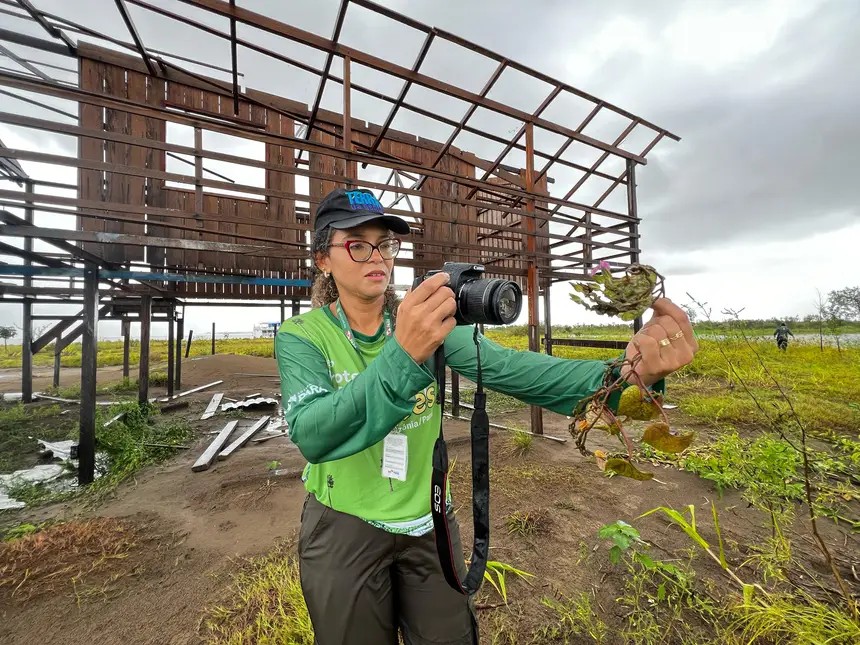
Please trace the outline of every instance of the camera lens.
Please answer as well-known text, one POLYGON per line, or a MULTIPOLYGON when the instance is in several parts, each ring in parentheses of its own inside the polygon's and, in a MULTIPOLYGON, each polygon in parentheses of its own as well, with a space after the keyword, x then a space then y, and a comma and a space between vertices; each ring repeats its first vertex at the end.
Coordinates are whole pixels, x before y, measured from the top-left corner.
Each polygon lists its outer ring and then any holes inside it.
POLYGON ((516 283, 501 279, 475 279, 463 284, 457 296, 458 312, 461 318, 466 322, 472 324, 509 324, 515 321, 520 313, 522 305, 522 294, 520 288, 516 283))
POLYGON ((512 322, 518 317, 521 307, 521 299, 519 290, 511 287, 512 284, 516 287, 515 283, 508 283, 500 287, 498 291, 498 307, 499 317, 507 322, 505 324, 512 322))

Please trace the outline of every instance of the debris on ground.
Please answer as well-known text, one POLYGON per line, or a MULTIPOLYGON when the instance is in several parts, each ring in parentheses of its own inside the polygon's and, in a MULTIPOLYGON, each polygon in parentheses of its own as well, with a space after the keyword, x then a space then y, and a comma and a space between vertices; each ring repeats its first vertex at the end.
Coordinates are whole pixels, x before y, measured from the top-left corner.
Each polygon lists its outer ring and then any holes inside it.
POLYGON ((54 480, 67 473, 67 469, 62 464, 43 464, 24 470, 20 470, 7 474, 0 474, 0 510, 24 508, 26 504, 11 497, 6 492, 10 487, 26 483, 42 483, 54 480))
POLYGON ((218 460, 224 460, 237 450, 247 444, 250 439, 258 432, 264 428, 269 422, 271 417, 267 415, 262 417, 243 433, 226 448, 219 453, 218 460))
POLYGON ((273 406, 278 405, 277 399, 266 397, 259 397, 242 400, 234 403, 222 404, 221 411, 225 411, 242 408, 247 408, 259 406, 273 406))
POLYGON ((42 456, 46 458, 54 458, 63 461, 77 458, 78 443, 72 440, 68 440, 55 442, 50 442, 42 440, 36 440, 42 447, 42 456))
POLYGON ((179 401, 167 404, 161 407, 160 410, 161 413, 172 412, 189 407, 190 403, 186 400, 184 401, 179 401))
POLYGON ((186 391, 181 392, 170 397, 165 397, 157 400, 160 402, 165 402, 172 401, 179 398, 213 387, 220 384, 224 382, 223 380, 218 380, 186 391))
MULTIPOLYGON (((41 399, 59 403, 71 404, 76 405, 80 405, 81 401, 78 399, 71 399, 49 395, 39 392, 35 392, 33 395, 33 399, 41 399)), ((96 405, 101 406, 111 406, 118 405, 120 401, 96 401, 96 405)))
POLYGON ((229 439, 233 431, 238 424, 238 420, 234 420, 227 423, 224 427, 192 466, 192 471, 197 472, 207 470, 215 460, 219 452, 229 439))
POLYGON ((126 412, 124 411, 119 413, 104 423, 103 427, 107 428, 111 426, 112 424, 125 418, 126 412))
POLYGON ((212 398, 200 418, 201 420, 205 420, 211 418, 217 411, 222 399, 225 395, 222 393, 217 393, 212 396, 212 398))

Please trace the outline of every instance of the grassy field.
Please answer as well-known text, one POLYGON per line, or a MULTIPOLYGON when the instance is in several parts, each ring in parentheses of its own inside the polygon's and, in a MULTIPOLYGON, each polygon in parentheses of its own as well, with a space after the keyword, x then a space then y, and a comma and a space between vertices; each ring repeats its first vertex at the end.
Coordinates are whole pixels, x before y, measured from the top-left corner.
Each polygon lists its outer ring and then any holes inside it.
MULTIPOLYGON (((787 412, 787 403, 781 392, 787 394, 799 416, 811 430, 821 432, 833 431, 855 433, 860 429, 860 346, 852 344, 839 349, 827 345, 821 350, 817 344, 791 344, 787 353, 780 352, 772 341, 757 340, 752 329, 720 328, 708 330, 720 334, 720 339, 709 337, 698 324, 695 329, 700 338, 700 350, 693 364, 668 379, 668 399, 681 406, 685 414, 693 420, 722 429, 731 429, 738 426, 767 426, 767 419, 760 405, 773 417, 787 412)), ((615 350, 560 347, 554 349, 554 355, 574 359, 612 359, 620 354, 615 350)), ((527 349, 528 341, 519 329, 489 330, 487 336, 505 346, 520 350, 527 349)), ((625 340, 632 331, 623 326, 602 328, 603 338, 625 340)), ((601 337, 592 328, 570 333, 568 337, 601 337)))
MULTIPOLYGON (((771 338, 775 325, 765 321, 743 321, 739 323, 699 323, 695 325, 696 334, 703 338, 732 336, 740 329, 751 338, 771 338)), ((626 340, 632 335, 632 325, 620 324, 599 326, 553 326, 553 337, 607 340, 626 340)), ((272 339, 254 338, 216 339, 216 354, 235 354, 268 357, 274 352, 272 339)), ((487 335, 505 345, 521 349, 527 349, 526 330, 525 326, 512 326, 503 328, 490 328, 487 335)), ((123 341, 100 341, 98 352, 98 367, 122 365, 123 341)), ((21 365, 21 345, 11 345, 7 347, 0 347, 0 368, 15 368, 21 365)), ((81 343, 73 343, 64 350, 61 356, 61 367, 79 367, 81 363, 81 343)), ((168 354, 167 341, 154 339, 150 344, 151 361, 155 363, 166 361, 168 354)), ((200 338, 192 342, 189 356, 193 357, 209 355, 211 351, 211 338, 200 338)), ((568 348, 559 348, 556 354, 572 358, 608 357, 607 352, 572 351, 568 348)), ((798 335, 818 335, 818 323, 791 323, 792 332, 798 335)), ((34 366, 53 366, 52 344, 34 356, 34 366)), ((841 335, 860 334, 860 323, 845 323, 840 330, 841 335)), ((139 359, 140 343, 133 340, 130 344, 130 362, 135 365, 139 359)), ((832 335, 828 335, 825 329, 825 342, 833 343, 832 335)), ((849 347, 857 344, 849 342, 849 347)))
MULTIPOLYGON (((273 356, 273 340, 260 338, 254 339, 216 339, 216 352, 220 354, 236 354, 269 357, 273 356)), ((122 365, 123 353, 123 341, 101 341, 98 346, 97 361, 99 367, 115 366, 122 365)), ((16 344, 8 347, 0 347, 0 368, 12 368, 21 366, 21 347, 16 344)), ((61 367, 81 367, 81 343, 73 343, 64 350, 61 356, 61 367)), ((150 363, 166 362, 168 355, 167 340, 153 340, 150 344, 150 363)), ((189 356, 194 357, 211 354, 211 339, 200 339, 192 342, 189 356)), ((53 366, 53 354, 52 345, 34 356, 34 366, 53 366)), ((140 354, 140 342, 130 341, 130 361, 133 366, 138 362, 140 354)))

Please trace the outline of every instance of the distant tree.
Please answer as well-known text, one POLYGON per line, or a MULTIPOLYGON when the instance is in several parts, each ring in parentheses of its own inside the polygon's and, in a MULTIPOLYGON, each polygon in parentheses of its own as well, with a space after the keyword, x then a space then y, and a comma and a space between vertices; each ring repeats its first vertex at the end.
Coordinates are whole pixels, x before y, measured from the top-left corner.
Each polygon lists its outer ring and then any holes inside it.
POLYGON ((826 317, 826 325, 829 333, 833 336, 837 346, 838 351, 841 353, 841 345, 840 338, 844 321, 841 317, 838 308, 834 306, 833 302, 828 298, 825 311, 826 317))
POLYGON ((0 336, 4 341, 4 348, 8 348, 8 339, 13 338, 17 335, 17 329, 12 326, 2 326, 0 329, 0 336))
POLYGON ((860 286, 855 286, 832 291, 828 294, 828 300, 831 304, 834 312, 838 317, 844 320, 860 320, 860 286))
POLYGON ((818 323, 819 333, 820 349, 823 353, 823 329, 828 313, 828 303, 827 298, 824 297, 820 290, 816 289, 817 298, 814 302, 815 310, 815 316, 818 323))

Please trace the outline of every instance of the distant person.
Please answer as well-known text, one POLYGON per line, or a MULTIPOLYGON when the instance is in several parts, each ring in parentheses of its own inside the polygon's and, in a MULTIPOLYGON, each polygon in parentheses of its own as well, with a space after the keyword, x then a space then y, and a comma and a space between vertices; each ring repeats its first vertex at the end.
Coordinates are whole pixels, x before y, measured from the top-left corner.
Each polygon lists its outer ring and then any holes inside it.
POLYGON ((790 330, 785 322, 781 322, 774 333, 778 348, 783 351, 786 351, 788 344, 788 336, 794 337, 793 333, 790 330))

